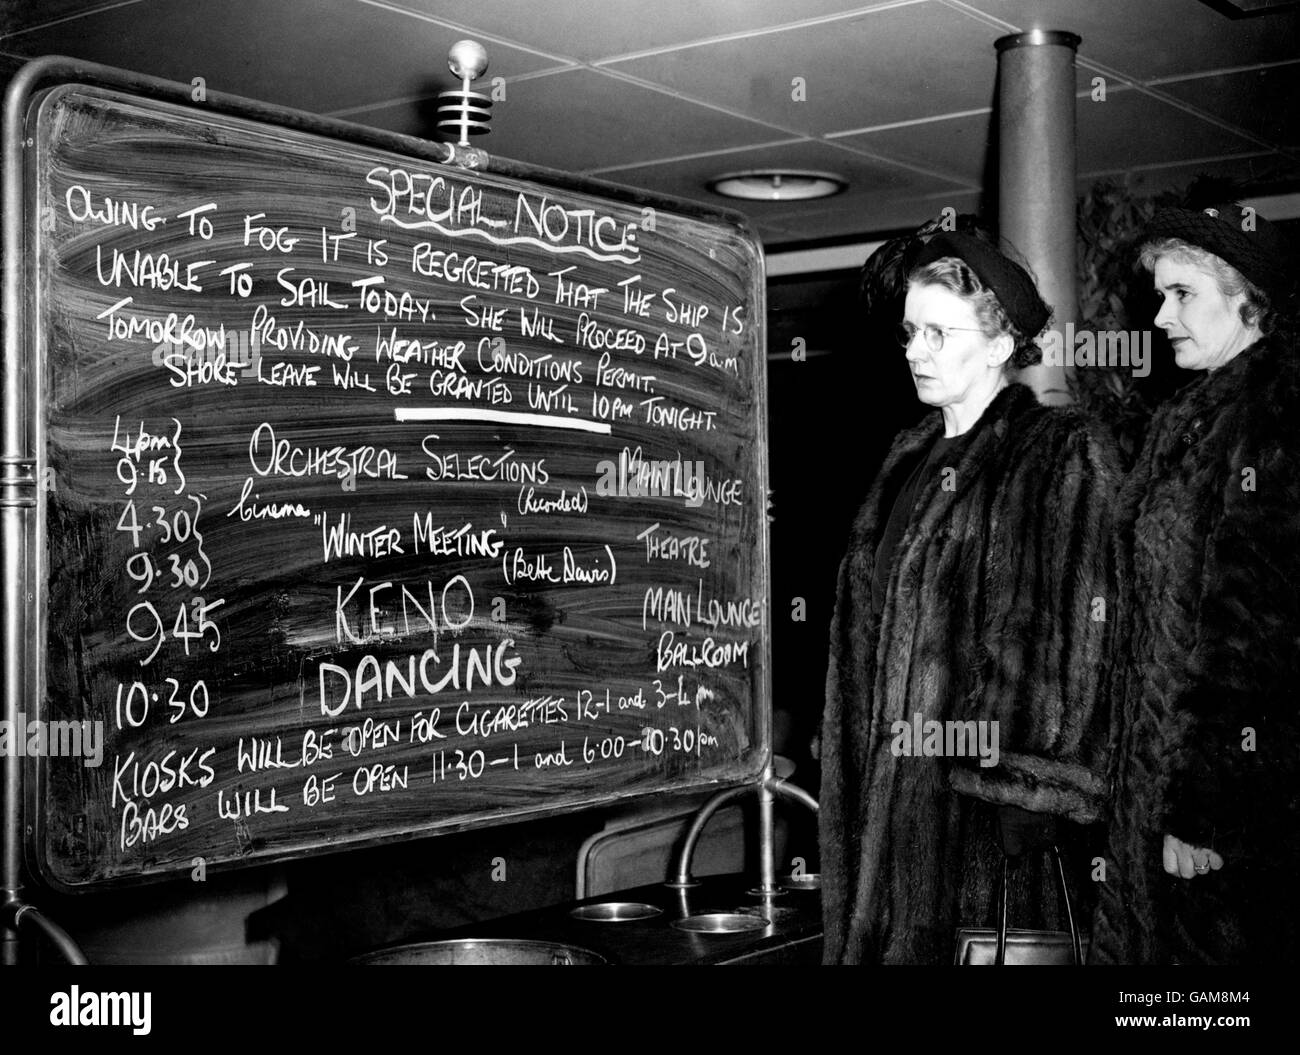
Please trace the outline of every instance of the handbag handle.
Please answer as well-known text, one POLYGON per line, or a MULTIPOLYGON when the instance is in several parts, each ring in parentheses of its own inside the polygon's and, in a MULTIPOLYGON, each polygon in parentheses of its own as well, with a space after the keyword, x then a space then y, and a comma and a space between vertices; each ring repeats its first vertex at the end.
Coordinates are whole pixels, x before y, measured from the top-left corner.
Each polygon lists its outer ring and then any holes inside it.
MULTIPOLYGON (((1082 965, 1083 960, 1080 934, 1075 920, 1063 863, 1058 846, 1054 843, 1050 848, 1056 868, 1056 873, 1065 908, 1065 914, 1070 933, 1074 965, 1082 965)), ((1005 965, 1005 953, 1008 925, 1008 877, 1010 858, 1004 852, 999 890, 998 927, 995 965, 1005 965)))

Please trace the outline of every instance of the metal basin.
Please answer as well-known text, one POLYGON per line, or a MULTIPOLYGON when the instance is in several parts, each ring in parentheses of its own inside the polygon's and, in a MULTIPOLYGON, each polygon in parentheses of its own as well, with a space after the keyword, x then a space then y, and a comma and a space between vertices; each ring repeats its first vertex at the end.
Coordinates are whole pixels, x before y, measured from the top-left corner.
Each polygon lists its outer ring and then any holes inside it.
POLYGON ((408 944, 380 950, 353 958, 350 964, 364 966, 385 965, 603 965, 609 962, 595 952, 570 945, 541 941, 498 939, 456 939, 408 944))
POLYGON ((596 904, 576 907, 569 913, 574 919, 598 922, 626 922, 650 919, 662 914, 662 909, 650 904, 641 902, 603 902, 596 904))
POLYGON ((715 912, 689 916, 672 922, 673 927, 684 931, 719 934, 744 932, 765 929, 770 921, 765 917, 752 913, 731 913, 715 912))
POLYGON ((782 888, 793 891, 815 891, 821 889, 821 875, 817 873, 806 873, 798 875, 788 875, 780 877, 779 884, 782 888))

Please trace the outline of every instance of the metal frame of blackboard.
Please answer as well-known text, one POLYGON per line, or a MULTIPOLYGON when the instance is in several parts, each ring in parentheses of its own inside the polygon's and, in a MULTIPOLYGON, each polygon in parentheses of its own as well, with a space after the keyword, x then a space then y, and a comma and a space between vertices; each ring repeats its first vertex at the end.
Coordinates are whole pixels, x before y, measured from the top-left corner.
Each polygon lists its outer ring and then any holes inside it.
MULTIPOLYGON (((5 97, 3 135, 3 358, 4 414, 0 460, 0 531, 3 595, 3 717, 12 723, 44 687, 44 647, 38 630, 46 624, 38 545, 43 529, 44 506, 37 477, 38 461, 45 441, 40 400, 41 372, 31 360, 27 311, 30 291, 26 260, 26 199, 25 130, 30 108, 44 90, 57 84, 78 84, 119 90, 203 112, 210 111, 430 161, 608 198, 624 204, 656 208, 689 218, 732 226, 751 242, 762 265, 762 250, 742 214, 495 156, 486 153, 362 126, 211 90, 200 105, 192 100, 192 86, 58 55, 28 62, 10 83, 5 97)), ((28 906, 22 901, 23 847, 31 854, 40 834, 39 777, 35 763, 7 753, 0 761, 0 801, 3 829, 0 851, 0 927, 5 963, 14 955, 15 921, 28 906)), ((760 793, 763 888, 771 888, 772 792, 798 798, 773 777, 771 753, 770 561, 768 532, 757 532, 758 564, 766 611, 759 643, 763 661, 756 680, 758 709, 754 717, 762 769, 751 777, 711 781, 686 791, 715 786, 722 795, 754 786, 760 793)), ((247 862, 248 866, 269 864, 503 823, 514 823, 593 808, 614 800, 604 797, 500 818, 472 819, 461 825, 353 841, 340 846, 301 847, 247 862)), ((33 868, 25 874, 63 892, 80 892, 175 879, 176 871, 99 880, 88 886, 66 887, 33 868)), ((760 480, 767 482, 766 382, 760 373, 757 386, 759 451, 754 452, 760 480)), ((52 928, 48 933, 59 941, 58 928, 32 911, 33 921, 52 928)), ((760 281, 756 314, 761 320, 765 309, 760 281)), ((626 797, 657 793, 653 788, 626 797)))

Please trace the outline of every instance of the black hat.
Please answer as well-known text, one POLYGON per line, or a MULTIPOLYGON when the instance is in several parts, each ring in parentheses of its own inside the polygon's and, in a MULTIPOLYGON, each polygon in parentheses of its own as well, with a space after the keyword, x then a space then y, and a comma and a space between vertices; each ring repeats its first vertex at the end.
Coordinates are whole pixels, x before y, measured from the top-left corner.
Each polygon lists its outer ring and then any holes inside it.
POLYGON ((1168 208, 1157 211, 1146 231, 1146 239, 1165 237, 1176 238, 1218 256, 1261 290, 1274 291, 1284 288, 1292 281, 1294 264, 1285 241, 1275 227, 1249 209, 1234 202, 1199 211, 1179 208, 1168 208))
POLYGON ((1023 335, 1030 338, 1037 336, 1050 318, 1051 310, 1042 299, 1032 279, 1024 269, 993 246, 978 238, 962 233, 942 233, 930 240, 917 257, 914 266, 920 267, 946 257, 957 257, 967 264, 985 286, 993 291, 1007 316, 1023 335))

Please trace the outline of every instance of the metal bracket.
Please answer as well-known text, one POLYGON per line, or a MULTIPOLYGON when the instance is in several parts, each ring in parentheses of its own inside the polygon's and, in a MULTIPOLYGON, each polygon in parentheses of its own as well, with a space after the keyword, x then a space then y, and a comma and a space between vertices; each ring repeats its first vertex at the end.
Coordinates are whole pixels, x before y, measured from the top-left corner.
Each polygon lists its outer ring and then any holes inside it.
POLYGON ((7 456, 0 459, 0 507, 34 508, 37 504, 36 492, 36 462, 30 459, 7 456))
POLYGON ((462 146, 450 143, 443 143, 444 147, 450 150, 451 154, 443 163, 456 166, 464 169, 486 171, 489 167, 489 156, 487 152, 479 148, 462 146))

